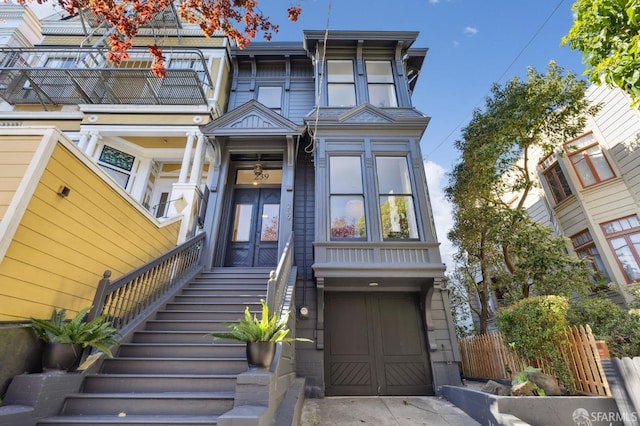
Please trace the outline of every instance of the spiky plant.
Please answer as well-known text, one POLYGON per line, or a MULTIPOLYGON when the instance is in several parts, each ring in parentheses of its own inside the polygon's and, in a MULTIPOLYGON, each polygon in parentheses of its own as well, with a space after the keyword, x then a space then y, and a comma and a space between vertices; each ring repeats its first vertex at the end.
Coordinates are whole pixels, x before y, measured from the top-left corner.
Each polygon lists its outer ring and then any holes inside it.
POLYGON ((262 311, 260 319, 256 314, 251 314, 248 307, 245 308, 244 317, 233 323, 227 323, 230 331, 226 332, 213 332, 209 334, 216 339, 231 339, 246 342, 279 342, 302 341, 313 342, 309 339, 303 338, 293 338, 287 337, 290 330, 287 326, 288 318, 288 314, 280 317, 275 313, 269 318, 269 308, 265 301, 261 299, 262 311))
POLYGON ((99 316, 90 321, 84 321, 85 316, 92 309, 92 305, 79 311, 72 320, 66 322, 66 309, 59 310, 54 308, 50 319, 46 320, 34 318, 30 318, 32 327, 40 339, 47 343, 57 343, 80 344, 83 348, 92 347, 104 353, 109 357, 114 357, 109 346, 120 344, 116 338, 119 335, 116 328, 113 327, 105 315, 99 316))

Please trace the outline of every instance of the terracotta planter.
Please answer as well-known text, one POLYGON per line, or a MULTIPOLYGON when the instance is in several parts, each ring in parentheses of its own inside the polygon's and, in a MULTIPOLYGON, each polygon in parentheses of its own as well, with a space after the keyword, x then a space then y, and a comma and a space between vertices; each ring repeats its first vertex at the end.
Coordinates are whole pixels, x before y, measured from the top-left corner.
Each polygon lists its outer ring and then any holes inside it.
POLYGON ((247 360, 250 368, 259 368, 268 369, 273 361, 275 355, 276 343, 274 342, 247 342, 246 351, 247 360))
POLYGON ((44 348, 42 358, 43 371, 52 370, 62 370, 67 371, 77 367, 83 350, 82 345, 77 344, 59 343, 47 343, 44 348))

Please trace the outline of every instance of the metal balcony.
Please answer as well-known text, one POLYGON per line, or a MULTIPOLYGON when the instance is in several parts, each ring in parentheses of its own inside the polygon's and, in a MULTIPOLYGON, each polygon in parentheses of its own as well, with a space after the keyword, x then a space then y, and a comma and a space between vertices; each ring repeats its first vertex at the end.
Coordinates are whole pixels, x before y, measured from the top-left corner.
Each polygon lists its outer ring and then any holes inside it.
POLYGON ((163 49, 166 60, 166 77, 155 77, 150 70, 154 59, 146 49, 132 49, 128 60, 116 65, 106 60, 107 49, 97 48, 62 48, 41 47, 32 49, 20 48, 0 48, 0 97, 11 104, 41 104, 46 111, 47 105, 92 104, 190 105, 207 104, 207 98, 212 96, 213 86, 206 59, 198 49, 163 49))

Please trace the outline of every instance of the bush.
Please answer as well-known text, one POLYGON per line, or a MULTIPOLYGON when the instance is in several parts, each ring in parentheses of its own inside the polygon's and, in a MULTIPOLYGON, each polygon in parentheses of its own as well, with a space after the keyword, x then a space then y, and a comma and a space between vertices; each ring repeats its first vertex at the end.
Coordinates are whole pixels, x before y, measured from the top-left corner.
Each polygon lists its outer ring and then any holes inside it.
POLYGON ((573 378, 562 357, 561 346, 567 343, 566 329, 567 325, 565 317, 569 306, 566 298, 558 296, 540 296, 524 299, 499 311, 497 317, 497 324, 506 343, 514 349, 517 354, 527 359, 543 361, 549 368, 551 373, 570 391, 574 391, 573 378))
POLYGON ((589 324, 596 339, 603 340, 607 343, 611 355, 617 358, 640 356, 640 317, 635 313, 626 311, 610 300, 602 297, 585 297, 571 302, 567 315, 567 321, 569 325, 580 325, 589 324))

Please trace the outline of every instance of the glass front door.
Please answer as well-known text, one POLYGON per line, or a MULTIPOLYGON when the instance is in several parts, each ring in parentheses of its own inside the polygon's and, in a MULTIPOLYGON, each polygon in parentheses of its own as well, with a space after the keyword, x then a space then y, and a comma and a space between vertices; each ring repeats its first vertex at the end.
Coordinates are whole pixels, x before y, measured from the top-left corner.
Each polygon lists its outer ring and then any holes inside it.
POLYGON ((276 266, 278 258, 278 231, 280 204, 280 188, 240 188, 235 190, 231 214, 230 230, 225 259, 225 266, 240 266, 249 267, 276 266))

